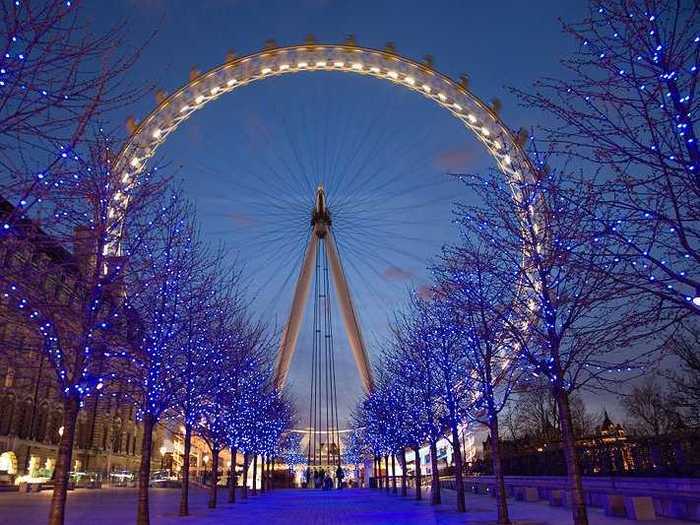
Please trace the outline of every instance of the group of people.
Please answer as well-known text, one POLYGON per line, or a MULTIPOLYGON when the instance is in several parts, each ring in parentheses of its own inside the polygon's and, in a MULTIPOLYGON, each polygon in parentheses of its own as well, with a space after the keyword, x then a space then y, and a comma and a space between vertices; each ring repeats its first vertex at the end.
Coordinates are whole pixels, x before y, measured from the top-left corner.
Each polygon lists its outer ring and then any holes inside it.
MULTIPOLYGON (((329 491, 333 489, 334 485, 334 481, 331 475, 331 471, 327 471, 322 468, 313 470, 313 472, 309 466, 306 473, 306 486, 329 491)), ((343 480, 345 476, 342 467, 339 465, 335 471, 335 484, 339 490, 343 488, 343 480)))

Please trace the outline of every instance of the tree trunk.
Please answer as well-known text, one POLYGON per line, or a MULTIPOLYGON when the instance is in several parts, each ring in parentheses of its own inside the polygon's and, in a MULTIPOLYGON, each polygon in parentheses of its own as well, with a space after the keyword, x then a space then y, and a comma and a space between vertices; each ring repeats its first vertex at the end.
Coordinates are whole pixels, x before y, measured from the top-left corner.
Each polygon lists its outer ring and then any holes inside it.
POLYGON ((77 397, 72 397, 64 400, 63 427, 63 432, 57 453, 57 457, 54 472, 54 476, 55 484, 50 507, 49 520, 49 525, 63 525, 65 518, 65 508, 72 458, 72 453, 78 410, 79 412, 79 401, 77 397))
POLYGON ((217 445, 213 445, 211 451, 212 449, 212 473, 211 477, 212 481, 212 484, 210 488, 209 495, 208 508, 216 508, 217 503, 218 487, 218 478, 219 456, 220 451, 217 445))
POLYGON ((235 446, 229 450, 231 450, 231 465, 229 475, 229 503, 236 503, 236 487, 237 483, 236 466, 236 458, 237 452, 235 446))
POLYGON ((402 468, 401 483, 401 496, 407 496, 407 477, 406 459, 405 448, 401 448, 401 459, 400 464, 402 468))
POLYGON ((260 456, 261 464, 261 474, 260 493, 265 492, 267 488, 266 486, 267 482, 267 460, 264 454, 260 456))
POLYGON ((392 453, 391 457, 392 477, 392 491, 393 495, 398 493, 397 487, 396 476, 395 468, 396 464, 396 460, 395 453, 392 453))
POLYGON ((572 499, 572 512, 574 525, 588 525, 587 513, 585 505, 580 466, 578 460, 575 445, 575 440, 568 394, 562 389, 556 389, 555 396, 559 413, 562 443, 563 446, 572 499))
POLYGON ((416 500, 422 500, 422 477, 420 459, 420 446, 417 444, 414 448, 415 458, 415 478, 416 500))
POLYGON ((179 516, 189 516, 189 508, 188 504, 190 471, 190 460, 191 448, 192 428, 190 424, 185 424, 184 449, 183 465, 182 474, 182 481, 180 497, 179 516))
POLYGON ((137 525, 149 525, 150 521, 149 506, 149 489, 153 431, 155 420, 151 414, 147 413, 144 415, 143 428, 143 437, 138 484, 138 488, 137 525))
POLYGON ((242 499, 247 499, 248 495, 248 488, 247 483, 248 479, 249 459, 249 453, 244 451, 244 459, 243 470, 242 477, 243 475, 242 484, 242 499))
POLYGON ((389 477, 389 456, 385 454, 384 458, 385 468, 385 485, 384 487, 386 492, 389 492, 390 488, 389 477))
POLYGON ((455 485, 457 496, 457 511, 461 513, 466 511, 464 485, 463 480, 462 463, 463 463, 457 426, 453 424, 451 429, 453 445, 453 455, 455 467, 455 485))
POLYGON ((502 468, 500 442, 499 437, 498 420, 497 415, 493 414, 490 421, 491 442, 492 462, 494 475, 496 483, 497 511, 497 523, 500 525, 510 525, 505 486, 504 477, 502 468))
POLYGON ((439 476, 436 441, 431 441, 430 446, 431 470, 432 470, 431 483, 431 504, 436 505, 441 503, 441 496, 440 491, 439 476))
POLYGON ((267 467, 268 475, 268 490, 271 491, 273 486, 273 477, 274 467, 275 463, 274 456, 269 456, 268 459, 268 469, 267 467))
POLYGON ((380 459, 376 456, 374 458, 374 468, 375 486, 380 489, 382 488, 382 484, 381 467, 380 459))
POLYGON ((257 470, 258 458, 257 454, 254 454, 253 459, 253 466, 252 487, 252 496, 256 496, 257 494, 257 470))

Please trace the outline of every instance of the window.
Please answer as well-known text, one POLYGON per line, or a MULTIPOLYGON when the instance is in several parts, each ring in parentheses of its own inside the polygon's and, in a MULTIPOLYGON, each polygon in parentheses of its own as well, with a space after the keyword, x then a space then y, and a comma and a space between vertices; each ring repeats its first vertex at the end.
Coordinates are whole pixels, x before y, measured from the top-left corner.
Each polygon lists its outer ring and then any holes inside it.
POLYGON ((44 403, 40 407, 37 420, 34 439, 37 441, 42 441, 46 438, 46 434, 48 426, 49 410, 48 404, 44 403))
POLYGON ((0 435, 5 435, 9 434, 11 429, 15 406, 15 397, 11 394, 7 394, 2 399, 0 403, 0 435))

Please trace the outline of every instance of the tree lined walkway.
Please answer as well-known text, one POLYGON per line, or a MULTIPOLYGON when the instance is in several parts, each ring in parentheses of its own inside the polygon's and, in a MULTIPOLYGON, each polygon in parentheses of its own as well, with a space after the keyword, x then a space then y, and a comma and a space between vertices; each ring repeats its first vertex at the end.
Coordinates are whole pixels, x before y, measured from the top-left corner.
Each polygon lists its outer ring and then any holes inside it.
MULTIPOLYGON (((454 512, 455 492, 442 490, 443 505, 432 507, 428 498, 418 502, 410 497, 405 498, 388 494, 382 490, 355 489, 327 492, 316 490, 275 490, 235 504, 222 503, 217 509, 207 509, 207 491, 192 487, 190 518, 177 517, 177 501, 180 491, 173 489, 155 489, 151 491, 152 525, 190 525, 197 524, 278 525, 297 524, 320 525, 358 525, 362 524, 385 525, 425 525, 488 524, 495 523, 496 513, 495 499, 488 496, 466 494, 466 515, 454 512)), ((104 489, 98 490, 78 489, 69 493, 66 520, 67 525, 94 523, 101 525, 123 525, 134 522, 137 492, 133 489, 104 489)), ((0 525, 44 525, 48 514, 50 491, 37 494, 24 494, 12 493, 0 494, 0 525)), ((568 525, 572 523, 570 510, 565 508, 553 508, 544 503, 530 503, 510 501, 511 517, 516 525, 568 525)), ((605 517, 599 509, 589 509, 589 517, 591 525, 625 525, 629 520, 605 517)), ((681 525, 680 520, 657 520, 656 525, 681 525)))

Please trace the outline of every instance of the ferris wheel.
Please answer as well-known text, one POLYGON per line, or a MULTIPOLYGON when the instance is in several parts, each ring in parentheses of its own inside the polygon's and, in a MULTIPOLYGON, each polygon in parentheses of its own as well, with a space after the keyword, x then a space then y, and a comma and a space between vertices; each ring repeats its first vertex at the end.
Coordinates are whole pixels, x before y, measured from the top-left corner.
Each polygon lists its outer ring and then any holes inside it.
MULTIPOLYGON (((514 134, 502 121, 497 112, 473 94, 465 78, 456 81, 436 70, 430 61, 418 62, 399 55, 391 44, 382 50, 360 47, 350 38, 342 44, 320 44, 309 38, 303 45, 279 46, 269 41, 262 51, 239 57, 230 54, 223 64, 203 73, 193 71, 187 83, 169 95, 158 91, 157 106, 138 125, 132 123, 129 138, 114 164, 125 189, 136 183, 150 161, 185 121, 192 120, 207 106, 237 91, 243 98, 253 85, 262 90, 262 80, 295 75, 305 80, 309 73, 320 73, 325 86, 329 74, 382 80, 392 98, 373 102, 381 107, 368 114, 353 108, 344 115, 342 107, 335 112, 335 122, 367 117, 350 132, 328 129, 328 110, 324 126, 312 121, 309 107, 318 107, 334 88, 322 87, 323 97, 309 93, 305 104, 279 104, 273 126, 247 121, 238 113, 226 117, 234 126, 254 128, 258 143, 254 163, 243 168, 257 173, 248 177, 235 167, 200 165, 198 169, 220 179, 227 169, 237 189, 226 200, 231 204, 249 200, 246 214, 235 207, 227 214, 237 224, 245 263, 268 271, 255 286, 281 286, 268 296, 284 312, 275 376, 277 386, 284 386, 304 326, 308 325, 312 360, 310 369, 309 464, 333 465, 340 461, 335 348, 339 340, 332 313, 338 311, 364 390, 371 390, 373 382, 366 332, 368 303, 381 296, 375 284, 364 282, 365 293, 357 294, 368 272, 377 273, 386 280, 402 273, 402 267, 394 262, 397 258, 415 256, 412 244, 436 241, 431 233, 421 227, 434 220, 434 209, 418 214, 418 203, 448 211, 455 189, 449 186, 437 198, 433 188, 447 181, 421 177, 421 146, 431 138, 416 128, 411 139, 394 132, 382 136, 373 117, 390 115, 394 93, 406 93, 414 100, 416 93, 450 116, 463 135, 474 137, 512 187, 535 177, 536 171, 523 149, 523 138, 514 134), (288 147, 266 148, 266 143, 285 143, 288 147), (379 272, 371 266, 379 261, 385 267, 379 272), (345 160, 345 169, 339 169, 339 159, 345 160), (258 213, 254 221, 250 209, 258 213)), ((117 224, 128 211, 128 190, 115 195, 109 214, 117 224)), ((118 254, 118 242, 108 248, 118 254)))

